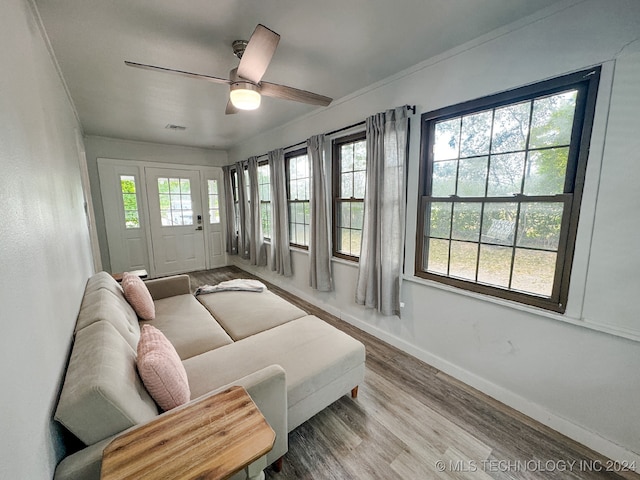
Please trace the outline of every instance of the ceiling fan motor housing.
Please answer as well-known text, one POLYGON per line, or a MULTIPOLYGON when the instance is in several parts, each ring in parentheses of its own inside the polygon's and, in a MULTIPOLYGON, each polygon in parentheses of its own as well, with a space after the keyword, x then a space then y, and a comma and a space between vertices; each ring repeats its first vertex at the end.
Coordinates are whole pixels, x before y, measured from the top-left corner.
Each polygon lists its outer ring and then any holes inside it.
POLYGON ((245 51, 248 44, 248 41, 244 40, 236 40, 232 43, 233 53, 240 59, 241 59, 245 51))

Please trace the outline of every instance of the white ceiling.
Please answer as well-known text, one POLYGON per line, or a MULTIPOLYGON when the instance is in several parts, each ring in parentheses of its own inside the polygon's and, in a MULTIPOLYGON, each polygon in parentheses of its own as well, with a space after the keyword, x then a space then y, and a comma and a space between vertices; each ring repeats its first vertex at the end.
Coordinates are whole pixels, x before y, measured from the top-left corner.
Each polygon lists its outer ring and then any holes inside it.
POLYGON ((228 87, 199 80, 125 67, 124 60, 151 64, 227 78, 228 73, 239 62, 230 49, 233 39, 248 39, 259 22, 280 34, 282 38, 263 80, 308 90, 338 99, 429 58, 553 4, 556 0, 172 0, 35 0, 40 14, 86 134, 161 143, 226 149, 256 134, 287 122, 319 107, 264 97, 260 110, 228 116, 223 113, 228 99, 228 87), (187 126, 185 131, 165 130, 167 123, 187 126))

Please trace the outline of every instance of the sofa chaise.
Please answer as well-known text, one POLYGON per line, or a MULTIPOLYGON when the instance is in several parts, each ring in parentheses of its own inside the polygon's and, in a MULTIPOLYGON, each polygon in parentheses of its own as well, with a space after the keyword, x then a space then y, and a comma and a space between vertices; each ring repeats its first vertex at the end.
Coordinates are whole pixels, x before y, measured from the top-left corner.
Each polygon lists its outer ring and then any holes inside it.
POLYGON ((87 446, 63 459, 56 469, 55 479, 99 479, 102 454, 105 447, 120 434, 156 418, 161 412, 145 388, 136 368, 136 349, 141 326, 148 323, 159 329, 173 345, 187 373, 192 400, 218 392, 233 385, 244 386, 276 434, 275 446, 267 455, 267 465, 280 460, 287 450, 287 433, 350 391, 354 397, 364 377, 365 348, 360 342, 267 290, 260 292, 221 292, 195 297, 191 292, 189 276, 181 275, 145 281, 155 305, 155 319, 141 322, 127 301, 120 285, 107 272, 99 272, 88 280, 77 321, 69 363, 54 418, 87 446))

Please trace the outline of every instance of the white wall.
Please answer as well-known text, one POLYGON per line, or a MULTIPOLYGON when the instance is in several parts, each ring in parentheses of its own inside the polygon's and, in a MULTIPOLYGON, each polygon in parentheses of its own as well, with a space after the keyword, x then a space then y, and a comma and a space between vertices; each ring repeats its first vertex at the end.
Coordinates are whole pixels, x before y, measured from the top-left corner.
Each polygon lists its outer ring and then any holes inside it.
POLYGON ((231 162, 362 120, 368 115, 405 103, 416 104, 420 113, 604 63, 590 154, 567 312, 562 316, 414 279, 413 272, 418 194, 419 138, 419 115, 413 120, 409 170, 406 278, 403 288, 404 309, 402 319, 381 317, 354 304, 356 267, 334 260, 335 293, 317 293, 308 288, 308 257, 304 252, 293 251, 294 278, 286 279, 236 261, 242 266, 292 291, 573 438, 613 458, 640 461, 640 410, 637 403, 640 392, 640 305, 634 298, 640 291, 640 255, 637 249, 640 227, 637 181, 640 173, 640 151, 638 143, 640 101, 639 48, 640 2, 621 0, 590 0, 564 3, 439 56, 281 128, 256 136, 230 152, 231 162))
POLYGON ((96 159, 101 158, 143 161, 176 164, 204 166, 222 166, 228 163, 227 151, 148 143, 94 136, 85 136, 86 153, 99 242, 103 269, 107 271, 111 271, 106 232, 105 219, 96 159))
POLYGON ((0 18, 0 63, 3 68, 0 77, 0 242, 0 352, 1 358, 0 383, 2 390, 0 397, 0 479, 49 479, 63 453, 58 428, 52 419, 66 363, 74 326, 85 284, 93 269, 87 225, 85 220, 76 133, 79 127, 29 2, 25 0, 3 0, 0 18))

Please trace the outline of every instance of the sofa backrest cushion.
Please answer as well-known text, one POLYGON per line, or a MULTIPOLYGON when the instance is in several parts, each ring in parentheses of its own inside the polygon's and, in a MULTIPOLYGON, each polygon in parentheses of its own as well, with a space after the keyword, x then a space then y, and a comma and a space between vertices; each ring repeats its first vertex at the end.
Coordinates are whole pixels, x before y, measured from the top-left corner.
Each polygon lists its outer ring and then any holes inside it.
POLYGON ((85 293, 89 293, 101 289, 106 289, 111 291, 114 293, 118 293, 118 291, 121 295, 123 291, 121 286, 108 272, 102 271, 95 274, 88 279, 85 289, 85 293))
POLYGON ((101 288, 85 293, 82 303, 75 328, 76 333, 90 325, 100 321, 106 321, 112 324, 119 333, 135 351, 140 335, 140 327, 136 313, 124 297, 122 291, 114 293, 111 289, 101 288))
POLYGON ((88 446, 133 426, 154 418, 158 413, 157 406, 146 390, 136 370, 136 352, 123 338, 111 323, 101 320, 82 329, 77 332, 59 402, 55 414, 55 418, 88 446))

